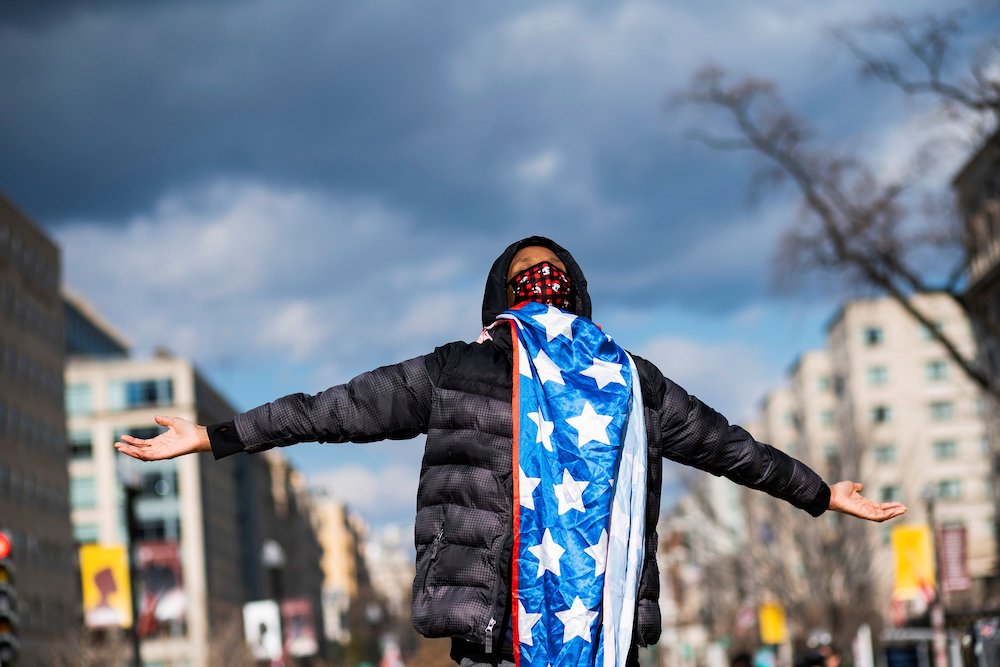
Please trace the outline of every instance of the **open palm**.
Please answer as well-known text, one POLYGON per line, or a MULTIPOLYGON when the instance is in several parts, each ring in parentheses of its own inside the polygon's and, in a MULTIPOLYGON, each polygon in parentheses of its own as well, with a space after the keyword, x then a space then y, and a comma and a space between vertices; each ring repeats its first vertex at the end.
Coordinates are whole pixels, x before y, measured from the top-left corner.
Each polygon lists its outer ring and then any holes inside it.
POLYGON ((115 443, 115 447, 121 452, 137 459, 147 461, 169 459, 190 453, 210 450, 206 429, 183 418, 159 416, 154 418, 157 424, 167 428, 165 432, 151 439, 144 439, 122 434, 121 440, 115 443))
POLYGON ((861 495, 863 488, 862 484, 849 481, 842 481, 830 486, 831 494, 829 509, 875 522, 882 522, 908 512, 908 508, 900 502, 875 502, 861 495))

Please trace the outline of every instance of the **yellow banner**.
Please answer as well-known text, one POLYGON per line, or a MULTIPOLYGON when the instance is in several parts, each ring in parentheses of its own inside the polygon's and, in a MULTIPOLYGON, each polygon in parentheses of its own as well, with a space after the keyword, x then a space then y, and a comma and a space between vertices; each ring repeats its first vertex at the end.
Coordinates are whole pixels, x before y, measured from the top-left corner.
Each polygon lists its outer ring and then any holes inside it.
POLYGON ((910 600, 920 597, 928 599, 934 588, 935 574, 930 529, 925 525, 900 525, 892 528, 891 536, 895 572, 893 598, 900 600, 910 600))
POLYGON ((767 645, 778 645, 786 643, 788 639, 787 627, 784 609, 780 604, 771 602, 759 605, 758 615, 761 643, 767 645))
POLYGON ((132 626, 132 607, 126 549, 122 546, 83 545, 80 550, 80 563, 85 623, 88 627, 105 627, 114 626, 127 628, 132 626))

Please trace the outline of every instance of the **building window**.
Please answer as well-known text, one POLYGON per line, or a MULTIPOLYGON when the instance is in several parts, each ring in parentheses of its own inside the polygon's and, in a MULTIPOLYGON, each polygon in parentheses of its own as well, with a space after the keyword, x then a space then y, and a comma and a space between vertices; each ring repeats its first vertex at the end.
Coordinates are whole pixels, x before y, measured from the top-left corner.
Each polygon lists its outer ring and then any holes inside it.
POLYGON ((865 345, 869 347, 876 347, 881 346, 884 342, 884 333, 882 328, 877 326, 868 326, 863 329, 862 336, 865 345))
POLYGON ((945 500, 954 500, 959 498, 961 494, 960 481, 956 479, 952 479, 950 480, 942 480, 938 482, 936 495, 938 499, 945 500))
POLYGON ((65 399, 66 411, 68 416, 83 416, 93 414, 92 394, 90 385, 84 384, 74 384, 72 385, 67 385, 65 391, 65 399))
POLYGON ((97 495, 96 483, 93 477, 73 477, 70 481, 70 499, 72 508, 91 508, 96 507, 97 495))
POLYGON ((946 421, 952 419, 954 410, 952 402, 948 401, 934 401, 928 405, 930 418, 934 421, 946 421))
POLYGON ((149 472, 142 475, 142 494, 146 496, 159 497, 176 497, 178 489, 178 477, 175 465, 171 466, 149 472))
POLYGON ((897 460, 897 450, 895 446, 891 444, 881 444, 874 447, 873 454, 875 462, 881 464, 886 464, 895 463, 897 460))
POLYGON ((957 457, 957 443, 953 440, 939 440, 932 443, 934 458, 937 460, 953 459, 957 457))
POLYGON ((72 460, 84 460, 92 458, 93 449, 92 436, 90 431, 86 430, 72 431, 68 433, 70 456, 72 460))
POLYGON ((879 493, 880 502, 893 502, 902 501, 902 488, 898 485, 885 485, 880 488, 879 493))
POLYGON ((96 525, 92 524, 74 524, 73 531, 75 541, 80 544, 94 544, 98 542, 98 529, 96 525))
POLYGON ((835 419, 835 414, 833 410, 823 410, 820 414, 820 421, 823 426, 833 426, 835 419))
POLYGON ((170 405, 173 401, 173 388, 171 378, 162 379, 127 381, 112 381, 109 386, 109 406, 111 410, 124 410, 137 408, 170 405))
POLYGON ((825 393, 830 391, 832 387, 832 379, 828 376, 824 375, 818 377, 816 381, 817 389, 821 392, 825 393))
POLYGON ((870 419, 873 424, 881 424, 891 422, 892 411, 890 406, 882 405, 876 405, 870 409, 870 419))
POLYGON ((151 439, 166 431, 166 428, 157 426, 142 426, 116 428, 113 432, 113 440, 117 441, 121 440, 122 435, 127 434, 140 439, 151 439))
POLYGON ((948 373, 948 366, 946 362, 942 360, 933 360, 925 363, 925 376, 928 381, 937 381, 946 380, 948 373))
POLYGON ((872 386, 881 386, 888 383, 888 369, 884 366, 874 366, 868 368, 866 373, 868 384, 872 386))
MULTIPOLYGON (((923 340, 928 341, 932 340, 933 338, 932 330, 924 325, 920 325, 921 337, 923 340)), ((943 322, 939 321, 933 321, 933 329, 939 333, 943 331, 943 322)))

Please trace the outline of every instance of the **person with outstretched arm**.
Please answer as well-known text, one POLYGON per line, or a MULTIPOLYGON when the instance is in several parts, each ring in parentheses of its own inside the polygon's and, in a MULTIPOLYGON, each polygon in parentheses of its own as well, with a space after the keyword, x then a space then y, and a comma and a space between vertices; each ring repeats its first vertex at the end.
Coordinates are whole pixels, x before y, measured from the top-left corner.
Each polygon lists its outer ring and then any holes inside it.
POLYGON ((773 495, 815 516, 831 510, 879 523, 908 511, 900 502, 879 503, 862 496, 863 485, 847 480, 828 485, 805 464, 751 436, 663 375, 652 363, 629 353, 591 320, 591 302, 584 274, 571 254, 549 238, 533 236, 507 246, 488 273, 482 309, 483 331, 474 343, 450 342, 423 356, 376 369, 314 395, 292 394, 240 414, 224 424, 198 425, 177 417, 155 417, 166 432, 148 440, 124 435, 115 447, 139 460, 156 460, 209 451, 217 458, 303 442, 367 442, 427 435, 418 488, 415 527, 416 565, 412 606, 413 627, 424 636, 452 638, 451 658, 464 667, 530 665, 637 665, 637 647, 657 642, 660 631, 656 533, 664 457, 773 495))

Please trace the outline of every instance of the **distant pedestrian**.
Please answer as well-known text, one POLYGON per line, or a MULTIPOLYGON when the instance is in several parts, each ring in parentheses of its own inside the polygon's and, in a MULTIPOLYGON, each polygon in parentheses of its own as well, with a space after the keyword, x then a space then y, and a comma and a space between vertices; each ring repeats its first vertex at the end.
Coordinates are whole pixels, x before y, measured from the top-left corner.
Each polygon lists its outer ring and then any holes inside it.
POLYGON ((627 353, 591 321, 591 303, 585 276, 570 253, 549 239, 535 236, 510 245, 493 264, 487 278, 482 314, 483 331, 475 343, 447 343, 430 354, 371 371, 313 396, 293 394, 238 415, 230 422, 201 427, 179 418, 156 417, 168 431, 150 440, 123 436, 117 449, 140 460, 154 460, 211 450, 217 458, 240 452, 254 453, 299 442, 365 442, 427 434, 417 498, 415 533, 417 560, 413 594, 413 626, 427 637, 452 637, 452 657, 462 665, 636 665, 636 647, 656 642, 660 631, 656 537, 663 457, 690 465, 781 498, 817 517, 828 509, 880 522, 907 511, 901 503, 876 503, 860 495, 861 485, 846 480, 830 486, 804 464, 755 439, 668 379, 650 362, 627 353))

